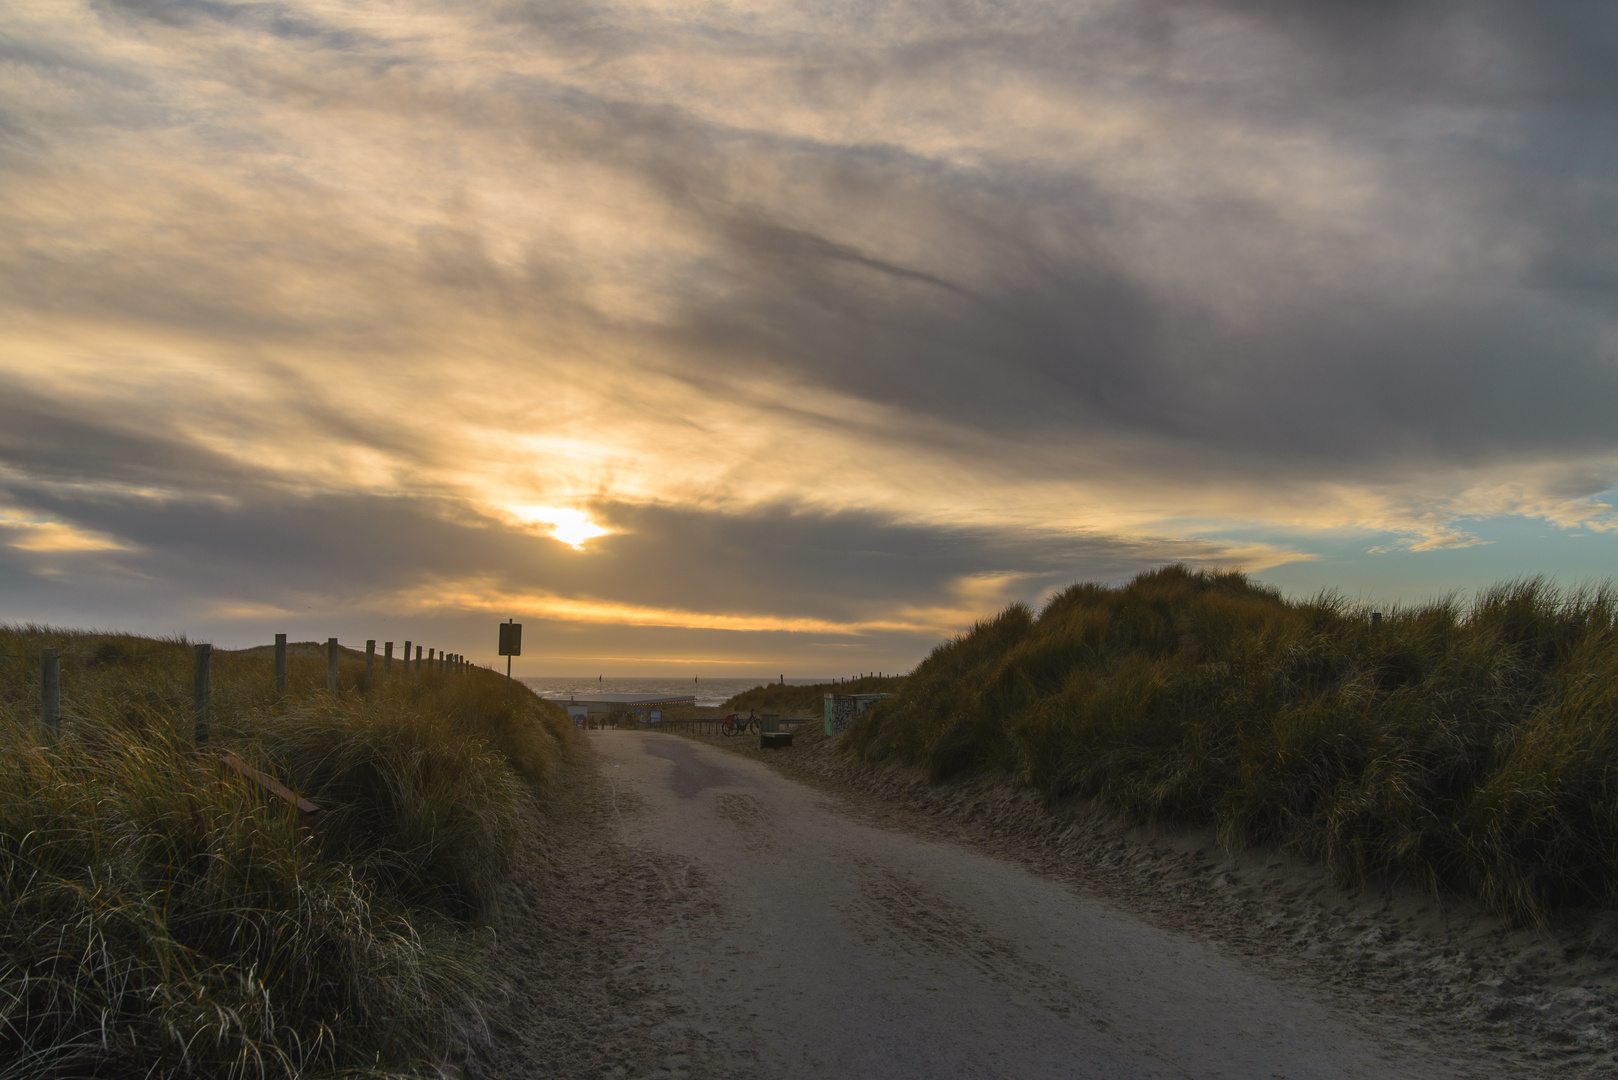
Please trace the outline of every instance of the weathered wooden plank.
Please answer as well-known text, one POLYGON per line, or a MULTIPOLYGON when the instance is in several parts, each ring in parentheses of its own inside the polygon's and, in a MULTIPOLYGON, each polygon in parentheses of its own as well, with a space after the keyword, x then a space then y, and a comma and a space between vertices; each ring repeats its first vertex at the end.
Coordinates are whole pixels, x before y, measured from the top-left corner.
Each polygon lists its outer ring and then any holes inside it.
POLYGON ((275 694, 277 701, 283 700, 287 695, 287 635, 283 633, 276 633, 274 644, 274 664, 275 694))
POLYGON ((194 646, 194 691, 193 702, 194 724, 194 741, 199 745, 207 743, 209 736, 211 705, 211 644, 199 643, 194 646))
POLYGON ((256 785, 265 792, 287 804, 295 807, 302 813, 307 815, 320 812, 321 808, 287 788, 273 778, 247 764, 231 752, 225 752, 222 756, 223 763, 234 772, 256 785))
POLYGON ((53 733, 60 730, 60 654, 58 648, 41 649, 40 657, 41 673, 41 697, 40 716, 43 726, 53 733))

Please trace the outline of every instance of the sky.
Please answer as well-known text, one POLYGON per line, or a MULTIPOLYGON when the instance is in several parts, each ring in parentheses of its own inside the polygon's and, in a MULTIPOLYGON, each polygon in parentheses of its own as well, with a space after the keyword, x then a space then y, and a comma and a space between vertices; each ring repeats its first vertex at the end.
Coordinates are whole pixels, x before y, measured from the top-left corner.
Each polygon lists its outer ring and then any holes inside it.
POLYGON ((1242 570, 1297 597, 1334 589, 1349 601, 1390 607, 1536 574, 1570 587, 1613 575, 1618 548, 1618 7, 1607 0, 1148 0, 616 3, 581 0, 10 0, 0 11, 0 620, 180 635, 235 648, 271 639, 406 640, 495 663, 495 621, 525 623, 520 673, 794 677, 908 670, 936 644, 1015 600, 1036 604, 1072 581, 1118 582, 1165 562, 1242 570))

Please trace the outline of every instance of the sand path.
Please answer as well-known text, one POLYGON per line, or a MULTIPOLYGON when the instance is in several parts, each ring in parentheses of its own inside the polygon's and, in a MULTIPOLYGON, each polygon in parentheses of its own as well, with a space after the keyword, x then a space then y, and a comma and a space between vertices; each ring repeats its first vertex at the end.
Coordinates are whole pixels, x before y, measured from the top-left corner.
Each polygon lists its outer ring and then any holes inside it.
POLYGON ((745 1073, 774 1077, 1179 1077, 1285 1078, 1444 1076, 1466 1073, 1406 1039, 1359 1029, 1341 1002, 1274 979, 1214 945, 1162 929, 1065 885, 967 847, 890 828, 851 812, 836 795, 793 781, 756 761, 677 736, 612 730, 591 733, 596 769, 606 783, 615 838, 657 883, 646 892, 634 966, 662 1008, 654 1025, 674 1024, 682 1035, 658 1071, 695 1077, 745 1073))

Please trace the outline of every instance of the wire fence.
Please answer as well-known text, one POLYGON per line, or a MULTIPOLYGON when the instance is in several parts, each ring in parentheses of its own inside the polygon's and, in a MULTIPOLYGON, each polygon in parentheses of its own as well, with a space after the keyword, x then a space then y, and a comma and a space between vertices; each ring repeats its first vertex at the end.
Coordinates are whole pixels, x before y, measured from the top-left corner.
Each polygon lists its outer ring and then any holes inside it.
MULTIPOLYGON (((37 661, 40 674, 39 720, 43 727, 53 735, 60 733, 62 710, 62 649, 47 646, 36 653, 0 653, 0 658, 37 661)), ((212 717, 212 675, 214 647, 209 643, 192 644, 192 696, 193 740, 199 750, 208 744, 212 717)), ((475 665, 463 655, 407 642, 399 659, 402 672, 417 673, 425 670, 452 673, 470 671, 475 665)), ((258 787, 263 793, 297 809, 300 814, 313 815, 321 809, 227 751, 219 757, 224 766, 258 787)), ((365 644, 363 687, 369 688, 393 676, 394 661, 393 642, 385 642, 378 672, 377 640, 368 639, 365 644)), ((334 636, 326 640, 327 692, 335 696, 339 691, 339 669, 355 650, 342 646, 334 636)), ((278 701, 287 697, 288 642, 285 634, 276 634, 273 646, 274 686, 278 701)))

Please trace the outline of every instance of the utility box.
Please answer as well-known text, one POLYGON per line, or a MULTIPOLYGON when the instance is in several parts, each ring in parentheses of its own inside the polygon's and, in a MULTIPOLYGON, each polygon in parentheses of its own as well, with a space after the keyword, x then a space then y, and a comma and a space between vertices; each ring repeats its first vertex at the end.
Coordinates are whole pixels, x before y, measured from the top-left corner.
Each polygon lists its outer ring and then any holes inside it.
POLYGON ((507 656, 521 656, 521 638, 522 624, 509 623, 499 624, 499 650, 498 655, 507 656))
POLYGON ((846 695, 828 693, 824 695, 824 733, 828 736, 839 734, 859 715, 879 701, 893 697, 893 694, 868 694, 846 695))

